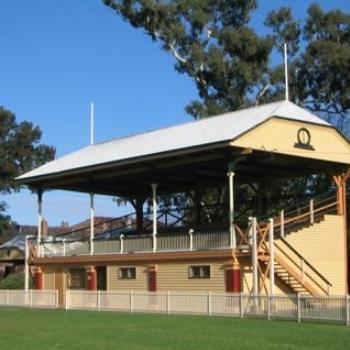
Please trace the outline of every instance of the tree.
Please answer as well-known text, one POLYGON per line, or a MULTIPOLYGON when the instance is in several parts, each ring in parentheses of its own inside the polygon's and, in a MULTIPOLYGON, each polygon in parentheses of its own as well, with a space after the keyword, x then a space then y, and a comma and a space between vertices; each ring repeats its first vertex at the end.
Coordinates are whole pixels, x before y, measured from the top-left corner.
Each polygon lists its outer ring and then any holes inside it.
POLYGON ((191 103, 186 109, 191 115, 197 118, 209 116, 265 101, 280 99, 284 94, 284 70, 282 65, 269 66, 269 59, 273 53, 273 47, 282 53, 284 41, 288 44, 291 99, 315 112, 320 113, 340 128, 344 128, 350 107, 350 15, 338 10, 323 12, 319 5, 314 4, 309 7, 307 17, 303 25, 293 17, 291 8, 284 7, 268 14, 265 24, 271 29, 271 35, 263 36, 257 34, 249 23, 251 13, 257 8, 257 1, 233 0, 216 1, 212 0, 174 0, 170 1, 140 0, 103 0, 105 4, 111 8, 134 27, 143 29, 152 40, 158 43, 176 59, 175 69, 182 74, 186 74, 194 80, 200 99, 191 103))
MULTIPOLYGON (((182 74, 186 74, 193 79, 200 99, 191 103, 186 108, 187 112, 196 118, 206 117, 260 103, 284 99, 284 65, 270 65, 270 58, 276 53, 282 53, 284 41, 288 43, 289 65, 290 99, 329 120, 341 130, 345 130, 350 108, 350 15, 338 10, 325 12, 317 5, 311 5, 308 10, 307 17, 303 24, 293 18, 291 8, 284 7, 268 14, 265 24, 271 31, 270 35, 259 35, 251 26, 249 22, 251 13, 258 8, 257 1, 235 0, 103 0, 103 2, 134 27, 143 29, 147 35, 175 58, 175 69, 182 74)), ((285 204, 290 197, 303 197, 305 193, 316 195, 321 191, 325 191, 331 186, 329 179, 321 176, 275 183, 274 189, 266 190, 266 196, 276 208, 285 204), (280 193, 280 199, 273 197, 273 192, 280 193)), ((257 190, 256 184, 252 184, 251 189, 243 186, 236 190, 236 198, 247 198, 255 206, 257 190)), ((211 192, 206 198, 216 202, 211 192)), ((227 201, 227 196, 219 195, 227 201)))
MULTIPOLYGON (((291 96, 292 100, 328 119, 332 123, 341 130, 346 132, 350 108, 350 15, 338 10, 323 12, 319 5, 314 4, 309 7, 306 22, 302 25, 293 18, 291 9, 284 7, 277 11, 273 11, 267 16, 266 25, 272 29, 274 41, 277 49, 282 52, 282 43, 287 41, 290 57, 289 64, 291 96)), ((284 89, 283 66, 277 66, 270 69, 270 84, 275 87, 264 97, 268 99, 275 96, 280 96, 284 89)))
POLYGON ((186 74, 193 79, 199 94, 200 100, 191 102, 186 108, 187 112, 196 118, 206 117, 230 110, 234 110, 253 103, 257 94, 262 80, 268 69, 268 61, 273 42, 270 37, 259 36, 248 24, 251 12, 257 7, 257 2, 253 0, 220 1, 210 0, 181 0, 165 1, 143 0, 104 0, 104 3, 113 9, 126 21, 136 28, 142 28, 152 40, 160 43, 165 50, 172 54, 176 61, 175 68, 180 74, 186 74))
MULTIPOLYGON (((17 122, 14 114, 10 111, 0 106, 0 194, 8 194, 14 191, 18 191, 20 187, 13 181, 15 177, 54 158, 55 153, 55 149, 51 146, 44 145, 39 143, 42 135, 40 128, 27 121, 17 122)), ((0 235, 4 232, 5 228, 10 224, 10 218, 6 213, 6 202, 0 201, 0 235)))

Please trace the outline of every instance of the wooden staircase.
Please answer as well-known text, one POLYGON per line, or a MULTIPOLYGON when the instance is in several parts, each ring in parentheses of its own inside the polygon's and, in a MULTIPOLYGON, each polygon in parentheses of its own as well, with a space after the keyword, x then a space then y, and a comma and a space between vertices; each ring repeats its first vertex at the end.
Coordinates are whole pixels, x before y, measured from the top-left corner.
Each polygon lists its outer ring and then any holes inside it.
MULTIPOLYGON (((328 289, 324 288, 320 285, 318 289, 315 285, 315 282, 307 278, 300 269, 293 266, 294 264, 288 261, 278 254, 275 254, 274 265, 275 279, 276 277, 286 285, 290 289, 291 293, 299 293, 305 295, 313 295, 328 294, 328 289)), ((259 261, 261 261, 266 268, 268 268, 269 260, 269 255, 258 256, 259 261)), ((316 286, 318 284, 316 281, 316 286)))
MULTIPOLYGON (((314 201, 309 210, 295 216, 294 218, 290 213, 286 221, 282 223, 280 218, 274 220, 273 228, 274 234, 273 249, 274 247, 274 275, 281 282, 290 289, 291 293, 299 293, 309 295, 329 295, 331 284, 320 272, 285 239, 285 235, 297 234, 315 225, 322 225, 325 215, 329 213, 333 214, 337 207, 337 201, 333 198, 321 201, 321 205, 315 206, 314 201), (284 232, 283 237, 280 232, 284 232)), ((268 235, 271 223, 256 223, 257 239, 257 256, 260 267, 260 269, 265 271, 262 273, 263 283, 265 287, 265 281, 270 265, 270 249, 268 235)))

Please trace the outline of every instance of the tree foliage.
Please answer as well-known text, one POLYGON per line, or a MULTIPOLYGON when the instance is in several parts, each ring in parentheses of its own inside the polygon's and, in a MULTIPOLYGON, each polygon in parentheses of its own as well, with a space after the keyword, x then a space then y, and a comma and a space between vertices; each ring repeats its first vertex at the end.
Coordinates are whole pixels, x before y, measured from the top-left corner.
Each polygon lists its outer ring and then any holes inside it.
MULTIPOLYGON (((14 114, 10 111, 0 106, 0 194, 7 194, 19 190, 19 186, 14 181, 15 177, 54 158, 55 153, 55 149, 51 146, 40 144, 40 140, 42 135, 40 128, 27 121, 17 122, 14 114)), ((5 215, 6 207, 6 203, 2 201, 0 204, 0 233, 4 230, 9 222, 9 216, 5 215)))
POLYGON ((189 104, 186 109, 192 116, 199 118, 237 109, 248 105, 280 99, 284 94, 284 70, 282 65, 270 66, 271 58, 275 51, 282 52, 284 42, 288 42, 289 62, 290 94, 292 100, 326 117, 338 127, 344 130, 350 107, 350 15, 338 10, 325 12, 316 4, 309 7, 306 19, 302 24, 294 19, 291 8, 284 7, 268 14, 265 23, 271 30, 271 35, 261 35, 254 30, 249 22, 252 12, 258 8, 258 1, 234 0, 226 1, 200 0, 103 0, 105 4, 111 8, 134 27, 143 29, 152 40, 157 42, 176 59, 175 70, 192 78, 198 91, 199 99, 189 104))
MULTIPOLYGON (((324 12, 319 5, 314 4, 309 7, 306 22, 302 25, 293 18, 291 8, 282 8, 277 11, 272 11, 267 18, 266 23, 272 30, 277 50, 282 51, 282 42, 287 41, 290 57, 289 64, 291 96, 294 101, 325 117, 342 130, 346 130, 350 108, 350 15, 338 10, 324 12)), ((276 87, 266 96, 267 100, 282 93, 284 88, 283 66, 277 66, 270 69, 270 84, 276 87)))
POLYGON ((272 48, 272 42, 271 38, 258 35, 253 28, 248 27, 251 11, 257 7, 257 1, 238 0, 234 1, 192 0, 157 1, 153 0, 104 0, 105 4, 111 7, 135 28, 142 28, 151 39, 160 43, 164 49, 173 55, 176 60, 175 69, 182 74, 186 74, 191 77, 196 85, 200 99, 189 104, 186 109, 191 115, 197 118, 213 115, 229 110, 233 110, 252 103, 257 87, 267 71, 269 54, 272 48))
MULTIPOLYGON (((195 83, 198 93, 199 99, 190 103, 186 108, 187 112, 196 118, 206 117, 252 105, 284 99, 285 89, 284 64, 272 64, 278 55, 282 58, 284 42, 288 45, 290 99, 327 119, 340 129, 346 131, 350 108, 350 15, 339 10, 324 12, 319 5, 314 4, 309 7, 305 21, 299 21, 295 19, 291 8, 285 7, 269 12, 264 24, 271 32, 267 35, 258 34, 249 21, 254 10, 258 9, 258 1, 236 0, 103 0, 103 2, 134 27, 141 29, 154 41, 175 58, 175 68, 179 73, 188 75, 195 83)), ((265 190, 265 207, 271 208, 284 206, 289 203, 290 198, 300 198, 306 195, 316 195, 329 189, 331 185, 329 178, 322 176, 294 180, 278 181, 269 190, 265 190), (274 194, 279 193, 279 199, 274 194)), ((257 209, 257 183, 249 186, 241 186, 236 192, 236 198, 239 202, 241 197, 250 202, 248 210, 257 209)), ((205 197, 210 202, 217 202, 211 190, 205 197)), ((223 201, 227 201, 227 196, 219 194, 223 201)))

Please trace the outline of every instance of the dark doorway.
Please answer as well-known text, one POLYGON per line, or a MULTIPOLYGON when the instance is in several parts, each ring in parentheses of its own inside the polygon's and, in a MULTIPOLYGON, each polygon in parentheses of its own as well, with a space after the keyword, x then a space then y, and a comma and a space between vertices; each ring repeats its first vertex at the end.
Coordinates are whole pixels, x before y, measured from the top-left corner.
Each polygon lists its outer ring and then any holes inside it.
POLYGON ((100 290, 107 290, 107 271, 106 266, 98 266, 97 268, 96 266, 97 276, 97 289, 100 290))

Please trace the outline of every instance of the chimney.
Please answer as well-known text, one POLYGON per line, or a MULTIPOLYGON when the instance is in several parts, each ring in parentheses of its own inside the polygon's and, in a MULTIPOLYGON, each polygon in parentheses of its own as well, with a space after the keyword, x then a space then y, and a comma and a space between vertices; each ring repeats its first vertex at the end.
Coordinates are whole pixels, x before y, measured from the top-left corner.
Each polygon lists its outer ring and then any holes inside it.
POLYGON ((48 236, 48 221, 45 219, 43 219, 42 222, 42 237, 45 238, 48 236))

